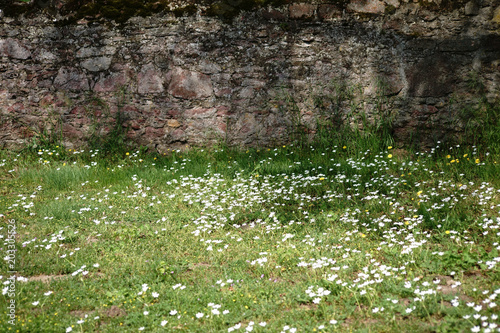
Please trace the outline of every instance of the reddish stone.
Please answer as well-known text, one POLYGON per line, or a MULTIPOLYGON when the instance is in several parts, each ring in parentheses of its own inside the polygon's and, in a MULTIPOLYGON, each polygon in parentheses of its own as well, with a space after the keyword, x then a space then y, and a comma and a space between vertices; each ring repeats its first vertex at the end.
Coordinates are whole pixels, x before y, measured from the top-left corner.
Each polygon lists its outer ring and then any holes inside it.
POLYGON ((310 4, 300 3, 296 3, 298 4, 291 4, 289 7, 289 12, 290 18, 295 19, 305 19, 312 18, 317 7, 317 6, 310 4))
POLYGON ((145 65, 142 69, 138 76, 138 91, 140 94, 155 93, 160 93, 164 91, 163 83, 163 79, 158 75, 158 70, 154 66, 150 65, 145 65))
POLYGON ((94 87, 94 91, 99 92, 111 92, 118 91, 122 87, 127 85, 129 81, 129 78, 126 72, 121 72, 117 73, 113 73, 110 75, 99 80, 94 87))
POLYGON ((192 108, 194 109, 189 109, 184 112, 185 117, 190 118, 208 118, 213 116, 216 114, 217 110, 216 108, 192 108))
POLYGON ((181 128, 174 130, 171 135, 173 140, 176 141, 181 141, 185 139, 185 133, 181 128))
POLYGON ((133 120, 129 122, 130 129, 131 128, 135 130, 139 130, 141 127, 141 126, 137 121, 133 120))
POLYGON ((230 108, 227 106, 217 106, 217 115, 220 116, 227 116, 230 112, 230 108))
POLYGON ((212 84, 209 76, 201 73, 184 70, 180 68, 176 68, 169 73, 171 80, 168 89, 173 96, 184 99, 203 98, 211 96, 213 92, 212 84))
POLYGON ((86 114, 86 109, 82 106, 77 106, 73 108, 70 112, 70 114, 78 114, 82 115, 86 114))
POLYGON ((181 115, 181 111, 177 109, 172 109, 167 112, 168 115, 174 118, 176 118, 181 115))
POLYGON ((83 137, 83 133, 79 130, 77 129, 73 126, 69 124, 64 124, 63 127, 63 135, 64 137, 77 138, 81 138, 83 137))
POLYGON ((375 0, 351 0, 347 8, 352 11, 357 12, 366 13, 379 14, 383 14, 385 11, 385 4, 383 1, 375 0))
POLYGON ((8 112, 15 113, 25 113, 25 108, 23 103, 19 102, 14 104, 7 109, 8 112))
POLYGON ((53 95, 47 95, 40 100, 39 105, 42 107, 46 107, 50 105, 54 104, 54 99, 55 99, 53 95))
POLYGON ((165 134, 163 128, 146 127, 145 132, 145 136, 148 138, 159 138, 164 136, 165 134))
POLYGON ((215 91, 215 95, 218 97, 230 97, 232 90, 229 88, 225 88, 221 89, 218 89, 215 91))
POLYGON ((224 133, 226 133, 227 127, 227 125, 224 121, 223 123, 219 123, 218 126, 219 130, 220 130, 224 133))
POLYGON ((403 24, 402 20, 398 19, 391 19, 383 23, 383 29, 388 29, 399 30, 402 28, 403 24))

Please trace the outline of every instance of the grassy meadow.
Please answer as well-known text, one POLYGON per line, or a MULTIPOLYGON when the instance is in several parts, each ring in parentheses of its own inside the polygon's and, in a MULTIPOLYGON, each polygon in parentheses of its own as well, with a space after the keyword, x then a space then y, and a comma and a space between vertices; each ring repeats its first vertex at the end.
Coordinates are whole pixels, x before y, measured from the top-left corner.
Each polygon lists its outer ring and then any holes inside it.
POLYGON ((393 148, 390 142, 337 141, 333 143, 244 149, 223 147, 172 151, 162 156, 133 150, 108 155, 96 150, 70 150, 57 145, 18 152, 0 151, 0 235, 3 239, 0 278, 2 284, 0 332, 413 332, 500 332, 500 293, 500 153, 477 146, 437 146, 430 150, 415 151, 393 148), (15 299, 15 320, 9 318, 11 299, 15 299), (15 229, 15 244, 10 239, 15 229))

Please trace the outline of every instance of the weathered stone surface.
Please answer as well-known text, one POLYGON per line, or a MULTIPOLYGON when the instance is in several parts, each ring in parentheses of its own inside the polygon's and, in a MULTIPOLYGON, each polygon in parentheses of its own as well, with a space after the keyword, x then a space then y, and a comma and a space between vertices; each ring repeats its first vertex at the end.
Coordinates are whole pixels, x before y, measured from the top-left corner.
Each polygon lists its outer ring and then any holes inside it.
POLYGON ((115 92, 119 90, 128 86, 129 81, 129 77, 125 71, 121 71, 123 72, 113 73, 108 76, 102 77, 94 86, 93 90, 97 92, 115 92))
POLYGON ((454 70, 446 57, 442 56, 440 57, 427 57, 408 70, 407 78, 409 86, 408 90, 409 96, 422 97, 430 97, 428 96, 441 97, 453 91, 453 84, 455 80, 454 70))
POLYGON ((181 126, 181 125, 179 121, 175 119, 170 119, 168 120, 167 121, 167 126, 170 127, 176 128, 181 126))
POLYGON ((184 116, 187 118, 208 118, 212 117, 216 114, 217 110, 216 108, 196 108, 192 109, 189 109, 185 111, 184 116))
POLYGON ((295 19, 308 19, 313 17, 316 9, 316 6, 311 4, 301 3, 297 3, 299 4, 291 4, 289 7, 289 14, 290 18, 295 19))
POLYGON ((83 61, 82 60, 81 66, 86 69, 92 72, 104 71, 110 68, 112 58, 108 57, 96 57, 94 58, 90 58, 83 61))
POLYGON ((447 40, 442 42, 439 46, 439 50, 445 52, 468 52, 475 51, 479 49, 481 45, 481 40, 476 38, 462 38, 464 39, 447 40))
POLYGON ((319 18, 325 20, 326 20, 341 16, 342 12, 337 6, 330 4, 323 4, 318 7, 317 12, 319 18))
POLYGON ((76 57, 79 58, 83 58, 94 57, 98 56, 111 55, 115 54, 116 50, 116 48, 114 47, 109 46, 105 47, 84 47, 79 49, 76 53, 76 57))
POLYGON ((384 13, 385 9, 385 4, 383 1, 375 0, 354 0, 349 3, 347 8, 352 11, 357 12, 365 13, 380 14, 384 13))
POLYGON ((477 15, 479 12, 479 8, 480 10, 479 3, 478 5, 477 1, 473 0, 474 1, 468 1, 470 2, 466 3, 464 10, 465 11, 465 15, 470 16, 477 15))
MULTIPOLYGON (((9 115, 8 121, 0 122, 0 145, 20 143, 41 126, 51 130, 62 118, 64 145, 82 145, 92 132, 92 115, 103 121, 103 133, 109 131, 114 119, 106 119, 106 109, 114 116, 120 110, 130 143, 162 151, 197 144, 205 145, 222 139, 234 145, 272 145, 289 140, 299 126, 311 139, 319 122, 341 124, 352 111, 353 119, 364 117, 373 123, 384 111, 393 114, 395 139, 408 140, 417 135, 445 139, 450 132, 452 137, 464 128, 453 112, 476 98, 469 88, 471 76, 484 83, 487 100, 493 103, 500 97, 499 53, 500 37, 497 32, 500 9, 494 0, 473 0, 458 10, 434 9, 440 2, 427 6, 420 1, 393 0, 305 1, 274 8, 269 7, 239 14, 232 22, 201 16, 176 18, 172 16, 136 17, 117 28, 98 23, 55 26, 45 17, 19 18, 14 26, 11 19, 0 21, 0 114, 9 115), (451 108, 449 102, 453 96, 455 105, 451 108), (93 90, 91 100, 87 92, 93 90)), ((360 124, 353 122, 348 125, 360 128, 360 124)))
POLYGON ((163 80, 158 71, 150 64, 143 67, 140 73, 138 73, 138 92, 141 94, 160 93, 164 91, 163 80))
POLYGON ((500 6, 498 6, 495 10, 493 14, 492 21, 493 22, 499 24, 500 24, 500 6))
POLYGON ((57 89, 68 90, 84 91, 89 90, 89 84, 88 79, 85 74, 81 73, 81 72, 74 68, 68 67, 62 67, 58 72, 56 77, 54 81, 54 85, 57 89))
POLYGON ((23 59, 28 59, 31 55, 31 53, 27 47, 15 39, 8 38, 6 39, 0 39, 0 55, 6 56, 11 58, 25 60, 23 59))
POLYGON ((197 72, 185 70, 177 67, 170 74, 170 83, 168 89, 173 96, 185 99, 198 98, 205 98, 211 96, 213 92, 212 84, 209 76, 197 72))

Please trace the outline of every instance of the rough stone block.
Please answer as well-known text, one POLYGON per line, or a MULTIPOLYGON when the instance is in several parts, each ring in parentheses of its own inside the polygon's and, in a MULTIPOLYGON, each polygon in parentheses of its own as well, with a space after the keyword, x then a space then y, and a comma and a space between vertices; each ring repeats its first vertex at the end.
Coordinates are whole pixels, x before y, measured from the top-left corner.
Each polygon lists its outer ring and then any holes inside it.
POLYGON ((352 0, 349 4, 347 8, 352 11, 357 12, 363 13, 382 14, 385 12, 385 4, 383 1, 375 0, 352 0))
POLYGON ((164 81, 158 74, 158 70, 153 66, 149 64, 143 67, 141 71, 138 75, 138 92, 141 94, 156 93, 160 93, 164 91, 163 82, 164 81))
POLYGON ((492 19, 492 22, 499 24, 500 24, 500 6, 495 9, 492 19))
POLYGON ((113 73, 109 76, 103 77, 96 83, 93 90, 97 92, 111 92, 118 91, 122 87, 126 86, 129 81, 128 75, 124 72, 117 73, 113 73))
POLYGON ((54 85, 57 89, 66 90, 77 90, 75 91, 89 90, 89 85, 88 78, 82 73, 75 68, 69 67, 62 67, 58 72, 56 77, 54 80, 54 85))
POLYGON ((470 16, 477 15, 479 12, 480 7, 479 6, 476 2, 477 1, 469 1, 465 6, 465 15, 470 16))
POLYGON ((339 17, 342 15, 342 11, 336 6, 331 4, 323 4, 318 7, 318 17, 323 20, 326 20, 334 18, 339 17))
POLYGON ((289 12, 290 18, 295 19, 309 19, 314 17, 314 13, 316 9, 317 6, 310 4, 300 3, 296 3, 298 4, 291 4, 289 7, 289 12))
POLYGON ((167 126, 169 127, 176 128, 181 126, 180 122, 178 120, 174 119, 170 119, 168 120, 167 121, 167 126))
POLYGON ((106 70, 110 67, 112 58, 108 57, 94 57, 96 58, 91 58, 84 60, 81 64, 81 66, 89 71, 94 72, 102 71, 106 70))
POLYGON ((194 109, 190 109, 186 110, 184 114, 186 118, 208 118, 212 117, 216 114, 217 110, 216 108, 192 108, 194 109))
POLYGON ((111 55, 115 54, 117 48, 108 46, 106 47, 84 47, 80 49, 76 52, 76 57, 79 58, 84 58, 100 56, 107 55, 111 55))
POLYGON ((169 73, 171 79, 168 90, 173 96, 184 99, 199 98, 205 98, 211 96, 213 93, 213 87, 209 76, 201 73, 185 70, 177 67, 169 73))
POLYGON ((31 55, 31 53, 27 47, 17 40, 9 38, 7 39, 0 39, 0 55, 6 56, 11 58, 24 60, 29 58, 31 55))
POLYGON ((455 69, 449 59, 443 55, 444 56, 431 56, 424 59, 410 68, 407 72, 408 90, 409 95, 413 97, 441 97, 453 91, 453 84, 455 80, 455 69))

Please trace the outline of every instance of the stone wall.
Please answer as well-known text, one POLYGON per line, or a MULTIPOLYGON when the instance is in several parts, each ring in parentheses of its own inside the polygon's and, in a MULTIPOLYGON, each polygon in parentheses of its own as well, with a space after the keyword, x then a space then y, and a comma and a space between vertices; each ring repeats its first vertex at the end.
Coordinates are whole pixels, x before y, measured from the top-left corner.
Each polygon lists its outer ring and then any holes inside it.
POLYGON ((191 145, 207 145, 221 140, 233 145, 272 145, 288 141, 299 131, 312 138, 319 124, 333 125, 345 122, 358 127, 380 123, 390 124, 396 140, 403 143, 414 139, 427 146, 437 140, 452 140, 462 133, 464 126, 460 113, 463 107, 473 107, 479 92, 493 103, 500 98, 500 5, 494 0, 473 0, 455 8, 439 9, 442 1, 376 0, 352 0, 339 5, 336 1, 293 3, 274 8, 268 7, 240 13, 229 22, 216 17, 205 16, 201 10, 190 16, 180 17, 165 13, 143 18, 133 17, 123 24, 82 20, 70 25, 57 24, 61 17, 42 14, 31 17, 3 17, 0 22, 0 145, 11 148, 20 147, 37 136, 59 138, 67 148, 82 146, 90 136, 104 135, 116 128, 117 117, 131 144, 144 146, 161 151, 191 145))

